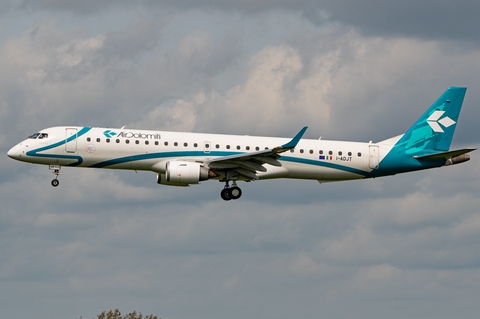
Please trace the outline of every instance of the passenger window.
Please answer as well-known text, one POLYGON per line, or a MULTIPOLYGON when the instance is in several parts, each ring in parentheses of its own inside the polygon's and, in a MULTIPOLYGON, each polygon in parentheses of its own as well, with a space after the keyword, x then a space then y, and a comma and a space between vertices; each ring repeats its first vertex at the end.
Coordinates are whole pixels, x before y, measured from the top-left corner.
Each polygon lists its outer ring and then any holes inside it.
MULTIPOLYGON (((195 144, 193 145, 195 148, 199 146, 198 145, 197 143, 193 143, 195 144)), ((209 144, 205 145, 208 149, 208 147, 207 145, 209 144)))
POLYGON ((352 152, 348 152, 348 156, 351 156, 352 154, 352 152))
POLYGON ((183 144, 185 148, 186 147, 188 146, 188 143, 185 143, 183 144))
POLYGON ((238 149, 236 150, 238 150, 242 149, 241 148, 238 144, 236 148, 238 149))
POLYGON ((168 142, 166 140, 164 143, 165 146, 168 146, 168 142))
POLYGON ((226 148, 229 149, 230 149, 230 145, 227 145, 226 148))
POLYGON ((323 154, 323 150, 319 150, 319 153, 320 155, 323 154))
POLYGON ((313 150, 310 150, 309 153, 312 154, 313 154, 313 150))
POLYGON ((219 144, 215 144, 217 145, 215 146, 217 149, 221 147, 220 146, 219 144))
POLYGON ((362 153, 361 155, 361 152, 359 152, 357 153, 358 157, 361 157, 362 153))
POLYGON ((339 151, 338 154, 340 156, 343 154, 342 151, 339 151))
POLYGON ((250 147, 248 146, 246 146, 246 150, 250 150, 250 147))
POLYGON ((294 149, 291 149, 290 152, 293 153, 294 151, 294 149))
POLYGON ((118 139, 116 139, 116 143, 120 143, 120 140, 118 139))
MULTIPOLYGON (((205 148, 207 148, 207 149, 211 146, 208 144, 209 143, 205 144, 205 148)), ((196 147, 196 146, 195 145, 195 147, 196 147)))
POLYGON ((178 142, 174 142, 174 146, 178 146, 178 142))
POLYGON ((332 155, 334 153, 331 151, 329 151, 329 155, 332 155))
POLYGON ((109 143, 110 143, 110 139, 106 139, 106 142, 109 143))
POLYGON ((254 148, 257 150, 258 152, 260 148, 258 146, 254 148))
POLYGON ((157 141, 155 141, 155 145, 159 145, 159 142, 157 141))
POLYGON ((86 140, 88 141, 86 142, 90 142, 91 140, 91 138, 89 136, 86 140))
POLYGON ((98 138, 97 137, 96 142, 100 142, 101 140, 102 139, 98 138))
POLYGON ((302 149, 300 149, 300 153, 304 153, 304 150, 302 149))
POLYGON ((139 144, 139 140, 136 140, 135 143, 138 144, 139 144))
POLYGON ((125 141, 126 144, 129 144, 130 142, 127 138, 125 141))
POLYGON ((149 143, 148 139, 146 142, 145 140, 145 145, 148 145, 149 143))

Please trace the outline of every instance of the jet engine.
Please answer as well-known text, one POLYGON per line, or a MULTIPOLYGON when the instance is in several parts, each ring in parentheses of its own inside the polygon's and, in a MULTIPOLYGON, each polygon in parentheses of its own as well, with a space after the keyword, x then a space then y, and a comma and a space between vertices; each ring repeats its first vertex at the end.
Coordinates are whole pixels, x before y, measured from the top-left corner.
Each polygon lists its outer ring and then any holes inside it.
POLYGON ((211 175, 208 168, 199 163, 182 161, 168 161, 166 164, 166 168, 165 173, 157 173, 157 182, 158 184, 174 186, 188 186, 191 184, 197 184, 201 181, 209 179, 211 175))

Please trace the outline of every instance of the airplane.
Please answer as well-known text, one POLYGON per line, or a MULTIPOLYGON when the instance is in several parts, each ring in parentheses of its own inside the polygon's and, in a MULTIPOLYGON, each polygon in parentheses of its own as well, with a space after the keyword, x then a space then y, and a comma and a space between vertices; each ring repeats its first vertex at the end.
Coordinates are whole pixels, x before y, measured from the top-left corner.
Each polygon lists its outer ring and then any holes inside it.
POLYGON ((30 163, 48 165, 55 176, 50 185, 58 187, 61 166, 151 171, 155 173, 157 184, 173 186, 188 186, 212 179, 225 183, 220 195, 223 200, 235 200, 241 197, 242 191, 237 185, 238 181, 251 181, 281 178, 315 180, 319 183, 380 177, 462 163, 470 159, 468 153, 476 149, 449 150, 466 92, 466 87, 449 87, 405 133, 379 142, 373 143, 307 139, 302 138, 308 126, 303 127, 293 138, 187 133, 116 128, 100 128, 72 126, 51 127, 37 132, 10 149, 7 155, 13 159, 30 163))

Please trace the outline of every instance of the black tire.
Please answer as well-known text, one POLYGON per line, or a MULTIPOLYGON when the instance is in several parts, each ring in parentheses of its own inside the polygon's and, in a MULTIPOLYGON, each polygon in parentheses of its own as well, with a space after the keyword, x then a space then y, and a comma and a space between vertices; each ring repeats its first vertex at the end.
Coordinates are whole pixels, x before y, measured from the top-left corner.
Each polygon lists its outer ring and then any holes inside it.
POLYGON ((51 184, 53 187, 57 187, 59 184, 59 183, 58 179, 53 179, 55 180, 52 180, 51 184))
POLYGON ((228 201, 232 199, 230 196, 230 192, 228 191, 231 189, 225 188, 221 191, 221 198, 226 201, 228 201))
POLYGON ((238 187, 233 187, 229 189, 229 198, 235 200, 241 197, 242 193, 241 189, 238 187))

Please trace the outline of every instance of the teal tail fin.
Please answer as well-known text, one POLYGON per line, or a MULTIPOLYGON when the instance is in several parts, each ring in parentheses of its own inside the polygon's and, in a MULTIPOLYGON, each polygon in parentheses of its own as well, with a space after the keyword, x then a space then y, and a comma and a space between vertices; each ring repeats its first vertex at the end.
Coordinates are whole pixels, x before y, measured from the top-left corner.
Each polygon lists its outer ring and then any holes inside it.
POLYGON ((402 147, 407 154, 424 154, 441 151, 448 151, 452 140, 466 91, 466 87, 451 87, 446 90, 403 136, 394 147, 402 147))

